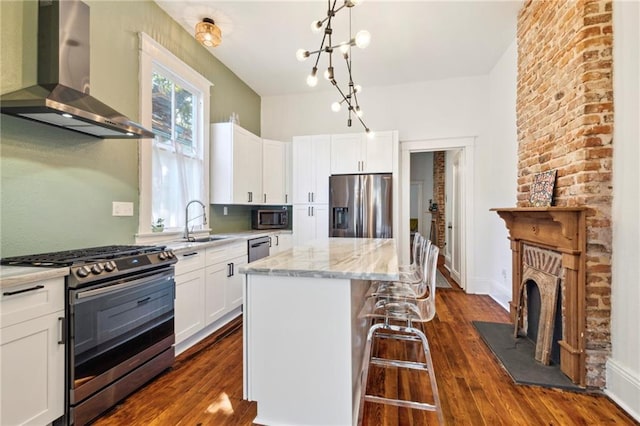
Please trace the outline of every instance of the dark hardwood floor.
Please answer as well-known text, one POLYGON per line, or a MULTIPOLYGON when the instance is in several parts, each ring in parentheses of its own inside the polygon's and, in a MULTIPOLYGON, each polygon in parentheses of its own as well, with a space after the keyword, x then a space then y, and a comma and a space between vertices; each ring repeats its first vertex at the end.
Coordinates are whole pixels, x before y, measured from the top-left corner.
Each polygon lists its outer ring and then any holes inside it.
MULTIPOLYGON (((574 392, 536 387, 515 385, 479 337, 470 321, 509 322, 508 314, 487 296, 467 295, 454 284, 452 289, 439 290, 437 296, 437 317, 424 327, 430 343, 446 425, 639 425, 606 397, 598 392, 574 392)), ((154 380, 96 421, 95 426, 130 425, 250 425, 256 414, 256 404, 242 401, 242 324, 239 318, 227 327, 179 356, 173 368, 154 380)), ((372 368, 368 385, 369 394, 430 399, 429 385, 424 372, 372 368)), ((365 424, 397 426, 437 424, 435 414, 415 410, 365 403, 365 424)), ((414 356, 418 348, 382 342, 376 350, 393 351, 395 355, 414 356)))

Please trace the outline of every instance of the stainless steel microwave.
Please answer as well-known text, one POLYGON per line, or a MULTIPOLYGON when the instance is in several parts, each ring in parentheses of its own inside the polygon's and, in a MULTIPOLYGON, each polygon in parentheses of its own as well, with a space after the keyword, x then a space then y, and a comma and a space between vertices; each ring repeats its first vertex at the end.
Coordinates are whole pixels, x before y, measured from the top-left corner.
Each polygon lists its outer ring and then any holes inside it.
POLYGON ((289 214, 287 209, 257 209, 252 211, 252 229, 279 229, 288 228, 289 220, 288 219, 289 214))

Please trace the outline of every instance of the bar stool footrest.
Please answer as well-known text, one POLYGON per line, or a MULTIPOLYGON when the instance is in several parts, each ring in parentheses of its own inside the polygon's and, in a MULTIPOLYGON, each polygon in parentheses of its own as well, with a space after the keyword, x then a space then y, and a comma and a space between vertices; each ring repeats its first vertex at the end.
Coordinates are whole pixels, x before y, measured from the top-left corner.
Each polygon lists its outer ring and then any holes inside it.
POLYGON ((370 358, 370 364, 377 365, 385 367, 394 367, 411 369, 428 371, 428 367, 426 363, 411 361, 391 359, 375 357, 370 358))
POLYGON ((395 406, 416 409, 426 411, 438 411, 435 405, 431 404, 412 401, 389 398, 382 397, 370 395, 365 395, 365 401, 395 406))

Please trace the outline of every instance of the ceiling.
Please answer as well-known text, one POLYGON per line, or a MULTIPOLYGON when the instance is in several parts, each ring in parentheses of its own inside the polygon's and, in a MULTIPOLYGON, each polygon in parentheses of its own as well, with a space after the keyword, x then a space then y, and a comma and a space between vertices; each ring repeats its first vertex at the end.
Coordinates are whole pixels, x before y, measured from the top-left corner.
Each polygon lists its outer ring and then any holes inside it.
MULTIPOLYGON (((384 86, 456 77, 488 74, 491 69, 515 37, 517 13, 523 2, 519 0, 484 1, 480 0, 402 1, 367 0, 351 9, 352 36, 362 28, 371 32, 371 44, 365 49, 352 48, 352 65, 354 82, 365 87, 384 86)), ((222 45, 208 50, 261 96, 281 95, 311 91, 305 81, 313 65, 313 58, 301 63, 295 57, 296 51, 301 48, 312 51, 320 47, 322 33, 311 33, 311 22, 326 17, 327 0, 299 1, 256 1, 156 0, 157 4, 190 33, 194 33, 195 24, 205 17, 211 17, 222 30, 222 45)), ((333 44, 349 39, 349 9, 343 8, 333 19, 333 44)), ((336 79, 342 85, 347 73, 340 53, 333 55, 338 64, 335 71, 336 79)), ((323 54, 319 64, 320 74, 327 66, 327 55, 323 54)), ((321 77, 316 90, 324 83, 321 77)))

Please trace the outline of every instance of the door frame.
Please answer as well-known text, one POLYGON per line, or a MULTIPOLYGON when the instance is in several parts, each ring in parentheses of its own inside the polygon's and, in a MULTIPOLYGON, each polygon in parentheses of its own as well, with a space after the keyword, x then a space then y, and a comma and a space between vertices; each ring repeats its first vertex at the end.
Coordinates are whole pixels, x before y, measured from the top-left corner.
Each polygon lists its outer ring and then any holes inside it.
MULTIPOLYGON (((464 169, 460 171, 465 175, 461 182, 461 192, 460 197, 463 201, 460 206, 462 219, 460 228, 461 238, 460 287, 468 293, 475 293, 472 280, 468 279, 474 275, 472 270, 473 260, 474 234, 473 230, 474 192, 473 180, 474 172, 474 148, 476 136, 469 137, 446 138, 410 141, 400 141, 400 184, 400 200, 399 229, 409 230, 410 202, 410 153, 444 151, 462 149, 464 169)), ((402 264, 409 264, 410 237, 408 232, 397 232, 397 239, 399 250, 399 257, 402 264)))

